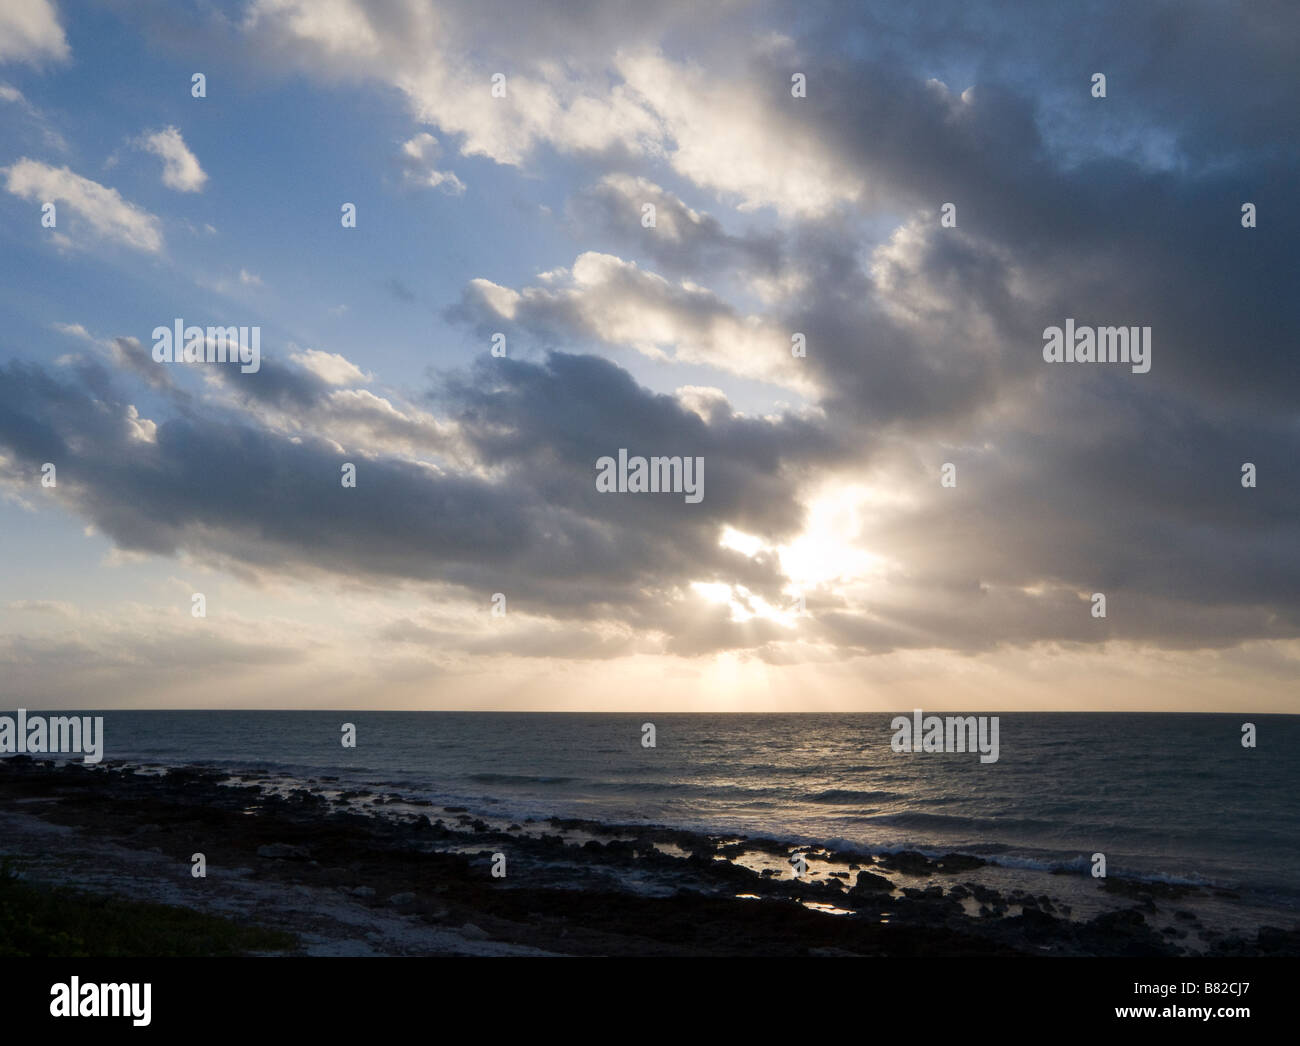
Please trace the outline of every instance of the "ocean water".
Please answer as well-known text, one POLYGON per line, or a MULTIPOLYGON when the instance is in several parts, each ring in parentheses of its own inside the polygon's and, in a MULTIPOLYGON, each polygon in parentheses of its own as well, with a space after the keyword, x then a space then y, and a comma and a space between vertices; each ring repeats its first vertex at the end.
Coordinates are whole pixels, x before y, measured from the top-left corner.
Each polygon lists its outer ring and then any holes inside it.
POLYGON ((999 761, 982 765, 977 754, 895 753, 890 748, 892 714, 794 715, 224 711, 100 711, 105 717, 105 758, 164 765, 204 765, 295 780, 337 775, 339 786, 397 793, 498 817, 582 817, 609 823, 643 823, 765 836, 793 843, 848 846, 879 852, 909 848, 932 854, 954 851, 976 854, 1008 867, 1084 869, 1094 851, 1106 854, 1108 873, 1241 889, 1286 910, 1300 907, 1300 716, 1001 713, 999 761), (1258 729, 1258 748, 1241 747, 1241 724, 1248 718, 1258 729), (342 748, 340 726, 347 721, 357 726, 357 748, 342 748), (655 723, 657 748, 643 748, 641 726, 655 723))

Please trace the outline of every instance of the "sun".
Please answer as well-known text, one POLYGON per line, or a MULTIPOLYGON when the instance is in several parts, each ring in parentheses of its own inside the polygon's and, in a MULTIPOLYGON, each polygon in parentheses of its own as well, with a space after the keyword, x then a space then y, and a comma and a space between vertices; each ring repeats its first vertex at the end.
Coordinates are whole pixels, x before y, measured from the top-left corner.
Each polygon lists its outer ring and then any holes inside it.
POLYGON ((782 603, 775 605, 741 585, 715 581, 692 583, 692 589, 710 602, 729 604, 733 621, 743 622, 757 617, 775 621, 793 628, 804 611, 800 598, 816 588, 841 594, 877 579, 887 566, 887 559, 862 547, 863 524, 873 506, 891 499, 872 489, 858 484, 824 488, 809 504, 805 528, 796 538, 782 545, 769 545, 760 537, 724 525, 719 537, 719 545, 751 558, 762 552, 775 553, 788 582, 782 603))

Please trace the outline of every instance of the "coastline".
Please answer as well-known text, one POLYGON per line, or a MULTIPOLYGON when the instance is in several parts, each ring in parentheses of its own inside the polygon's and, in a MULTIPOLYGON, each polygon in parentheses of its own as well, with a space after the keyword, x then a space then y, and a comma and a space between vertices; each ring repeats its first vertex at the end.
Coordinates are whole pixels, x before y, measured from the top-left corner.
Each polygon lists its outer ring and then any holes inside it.
POLYGON ((345 790, 328 777, 276 787, 246 781, 226 770, 197 767, 147 767, 112 761, 95 767, 12 756, 0 761, 0 853, 18 860, 28 880, 176 905, 295 935, 298 954, 329 955, 1178 956, 1300 955, 1300 926, 1285 912, 1256 911, 1231 890, 1115 877, 1093 881, 1085 871, 1008 869, 966 854, 872 853, 662 826, 620 825, 560 817, 518 822, 396 794, 345 790), (191 858, 204 854, 206 878, 191 875, 191 858), (796 879, 790 855, 802 854, 807 872, 796 879), (495 854, 504 854, 505 877, 492 876, 495 854))

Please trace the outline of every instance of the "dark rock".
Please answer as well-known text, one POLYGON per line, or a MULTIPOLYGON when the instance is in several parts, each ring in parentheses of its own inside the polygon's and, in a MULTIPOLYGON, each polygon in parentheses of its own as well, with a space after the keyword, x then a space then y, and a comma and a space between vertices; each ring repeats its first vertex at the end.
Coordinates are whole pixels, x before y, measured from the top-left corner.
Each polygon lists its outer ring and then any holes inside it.
POLYGON ((855 893, 877 893, 883 891, 891 891, 893 887, 892 881, 885 877, 863 870, 858 873, 856 881, 850 892, 855 893))
POLYGON ((1270 926, 1264 926, 1259 929, 1257 937, 1257 945, 1260 952, 1269 955, 1286 955, 1293 956, 1300 955, 1300 928, 1288 930, 1270 926))
POLYGON ((956 853, 948 853, 939 858, 935 870, 944 874, 950 874, 964 871, 968 871, 984 866, 987 862, 983 859, 975 856, 956 853))
POLYGON ((282 843, 274 843, 257 847, 257 855, 264 858, 288 860, 308 860, 311 852, 305 847, 282 843))
POLYGON ((894 854, 883 855, 877 861, 882 867, 908 875, 918 876, 931 874, 934 869, 934 863, 928 858, 918 852, 905 850, 894 854))

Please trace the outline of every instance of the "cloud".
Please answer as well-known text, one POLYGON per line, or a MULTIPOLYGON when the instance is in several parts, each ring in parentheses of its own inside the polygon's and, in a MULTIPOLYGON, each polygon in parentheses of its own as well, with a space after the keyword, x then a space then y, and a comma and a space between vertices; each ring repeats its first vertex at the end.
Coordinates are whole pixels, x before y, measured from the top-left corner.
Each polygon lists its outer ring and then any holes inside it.
POLYGON ((666 4, 652 9, 621 3, 546 13, 491 3, 470 7, 438 7, 408 0, 382 4, 348 0, 322 5, 295 0, 257 0, 249 8, 242 28, 267 51, 323 76, 373 79, 392 85, 405 95, 416 118, 461 138, 461 154, 485 156, 501 164, 520 166, 538 145, 548 144, 577 153, 597 153, 615 149, 641 153, 656 142, 661 131, 653 112, 606 68, 605 56, 632 33, 656 33, 689 13, 689 4, 666 4), (566 65, 548 60, 538 46, 541 40, 564 41, 565 53, 574 56, 566 65), (505 96, 493 97, 492 76, 505 75, 505 96), (595 55, 593 62, 581 62, 580 55, 595 55))
POLYGON ((530 334, 542 343, 562 344, 592 340, 606 346, 626 346, 655 359, 710 367, 811 394, 810 371, 791 355, 791 330, 771 317, 741 314, 712 292, 689 281, 674 282, 613 255, 585 251, 570 268, 542 273, 540 284, 517 291, 478 278, 467 284, 460 303, 447 312, 450 319, 473 323, 483 333, 507 324, 530 334))
POLYGON ((68 144, 60 132, 54 128, 43 112, 28 101, 21 91, 8 84, 0 83, 0 100, 17 106, 40 132, 40 139, 45 147, 61 152, 68 152, 68 144))
POLYGON ((790 68, 812 68, 811 62, 771 61, 762 69, 739 67, 723 75, 697 64, 672 61, 656 48, 620 54, 617 68, 631 89, 648 102, 661 122, 666 151, 673 169, 696 184, 734 195, 743 211, 769 206, 787 215, 822 216, 838 206, 860 200, 868 188, 862 171, 843 161, 807 118, 806 100, 791 97, 790 68))
POLYGON ((66 335, 90 342, 96 341, 83 325, 79 323, 65 323, 57 322, 51 324, 52 328, 66 335))
MULTIPOLYGON (((309 426, 287 431, 265 427, 253 415, 204 407, 157 418, 145 441, 131 399, 90 362, 75 368, 72 381, 58 381, 37 367, 13 363, 0 384, 0 445, 28 470, 49 459, 60 463, 58 498, 126 551, 195 556, 208 563, 255 574, 299 576, 331 575, 378 584, 454 584, 472 592, 508 590, 521 609, 557 619, 595 619, 616 613, 664 627, 661 603, 700 577, 734 576, 757 591, 781 584, 772 564, 750 560, 718 546, 715 535, 722 518, 774 539, 797 529, 802 512, 785 469, 829 457, 834 450, 816 428, 796 419, 749 420, 715 409, 709 424, 668 397, 650 394, 613 365, 595 358, 555 355, 544 366, 499 360, 448 382, 436 395, 470 462, 456 467, 425 462, 391 452, 361 457, 332 439, 334 396, 283 400, 309 426), (601 495, 594 486, 595 457, 630 445, 651 453, 704 455, 708 470, 706 499, 696 506, 675 497, 643 499, 601 495), (339 486, 339 466, 349 459, 359 465, 356 491, 339 486)), ((276 371, 265 364, 255 383, 276 371)))
POLYGON ((61 61, 69 56, 70 50, 55 8, 51 0, 19 0, 15 2, 0 4, 0 62, 11 61, 38 63, 46 59, 61 61))
POLYGON ((219 694, 214 686, 212 697, 237 691, 251 674, 264 681, 264 672, 301 667, 309 651, 307 644, 286 642, 282 631, 278 642, 268 641, 264 624, 224 615, 219 630, 149 607, 127 604, 111 616, 79 612, 62 628, 57 618, 41 633, 8 633, 0 636, 0 665, 16 687, 42 707, 75 706, 90 692, 111 708, 147 695, 174 697, 192 687, 204 688, 204 678, 215 672, 222 676, 219 694))
POLYGON ((124 200, 117 191, 74 173, 67 166, 56 168, 25 157, 0 171, 7 176, 7 190, 24 199, 41 202, 57 202, 85 221, 98 236, 140 250, 158 254, 164 248, 159 218, 124 200))
POLYGON ((679 273, 738 270, 759 277, 773 277, 782 269, 782 242, 775 233, 735 235, 727 233, 717 218, 690 208, 677 196, 645 178, 614 172, 571 198, 567 208, 570 218, 584 231, 593 227, 634 245, 665 270, 679 273), (655 205, 655 226, 647 227, 642 224, 643 205, 655 205))
POLYGON ((152 357, 151 349, 146 347, 134 336, 117 337, 112 340, 110 357, 114 365, 130 373, 151 388, 169 395, 178 403, 188 403, 191 398, 174 383, 170 369, 165 365, 158 364, 152 357))
MULTIPOLYGON (((502 165, 524 166, 543 145, 574 155, 667 160, 676 172, 701 186, 735 195, 744 208, 771 206, 786 214, 820 215, 865 195, 866 179, 805 122, 806 106, 790 96, 789 47, 768 37, 746 46, 769 64, 758 69, 731 35, 725 48, 711 47, 706 63, 669 59, 659 45, 665 36, 684 27, 711 45, 710 27, 748 15, 749 5, 719 5, 709 13, 687 3, 582 5, 547 15, 494 4, 439 8, 409 0, 381 4, 360 0, 341 0, 322 7, 297 0, 255 0, 242 27, 259 46, 317 76, 374 79, 403 92, 416 119, 460 140, 461 155, 484 156, 502 165), (566 62, 554 62, 538 42, 563 40, 566 62), (504 94, 491 92, 495 75, 504 75, 504 94), (506 13, 513 32, 500 31, 506 13)), ((405 143, 412 161, 424 165, 425 135, 405 143)))
POLYGON ((453 652, 476 657, 499 655, 528 658, 555 658, 569 660, 605 660, 636 654, 639 648, 654 650, 656 644, 625 630, 585 627, 560 626, 525 618, 516 612, 508 619, 508 627, 494 627, 489 631, 470 631, 463 620, 437 621, 427 626, 406 618, 398 619, 378 630, 376 638, 387 644, 405 644, 437 651, 442 654, 453 652))
MULTIPOLYGON (((413 612, 383 633, 395 645, 483 653, 561 650, 573 658, 737 650, 772 665, 891 653, 1120 650, 1138 660, 1154 651, 1293 642, 1300 634, 1300 493, 1286 480, 1297 457, 1294 274, 1300 220, 1289 203, 1298 145, 1284 134, 1298 94, 1287 64, 1296 15, 1267 5, 1240 17, 1203 3, 1147 10, 1105 5, 1078 29, 1117 71, 1106 103, 1089 99, 1065 15, 998 3, 921 18, 886 4, 809 11, 795 28, 774 5, 579 4, 543 11, 517 5, 265 0, 248 6, 248 48, 319 77, 367 80, 397 89, 423 125, 400 149, 401 177, 451 193, 461 185, 442 153, 484 156, 554 183, 576 245, 535 275, 469 279, 447 316, 480 332, 509 331, 512 355, 436 376, 428 393, 382 387, 344 356, 303 349, 251 376, 219 369, 190 400, 160 380, 137 341, 119 338, 108 370, 79 359, 56 369, 11 365, 0 388, 0 449, 15 476, 59 457, 58 501, 124 550, 192 559, 252 579, 317 577, 474 603, 503 590, 529 627, 491 634, 413 612), (1153 326, 1153 371, 1044 365, 1041 330, 1064 320, 1153 326), (598 495, 591 478, 596 456, 629 452, 704 456, 706 500, 598 495), (652 392, 622 366, 624 351, 666 390, 652 392), (1237 216, 1245 198, 1260 205, 1261 226, 1243 231, 1237 216), (339 488, 340 462, 358 464, 358 488, 339 488), (1261 486, 1241 488, 1240 465, 1258 464, 1261 486), (1088 613, 1093 591, 1108 594, 1108 619, 1088 613), (807 598, 807 616, 784 612, 795 587, 807 598), (790 96, 791 72, 808 74, 808 97, 790 96), (791 333, 806 335, 807 358, 790 357, 791 333), (957 487, 939 486, 942 464, 957 465, 957 487), (939 225, 942 203, 956 204, 956 228, 939 225), (656 204, 656 228, 639 225, 644 202, 656 204), (506 73, 506 97, 489 92, 495 71, 506 73), (757 412, 748 380, 768 383, 757 412), (808 409, 783 406, 787 390, 805 397, 808 409)), ((416 297, 396 276, 385 287, 400 301, 416 297)))
POLYGON ((179 130, 172 125, 162 130, 139 138, 140 146, 161 158, 164 165, 162 180, 165 186, 181 192, 201 192, 208 178, 194 155, 186 145, 179 130))
POLYGON ((330 385, 360 385, 370 380, 370 376, 361 371, 358 367, 341 355, 310 349, 300 352, 291 354, 290 359, 306 369, 330 385))
POLYGON ((75 605, 63 601, 49 600, 20 600, 7 603, 8 609, 28 612, 52 614, 63 618, 74 618, 77 614, 77 609, 75 605))
POLYGON ((404 143, 400 157, 405 183, 416 186, 437 188, 450 195, 462 195, 466 188, 454 172, 436 169, 435 163, 441 151, 436 138, 426 132, 421 132, 404 143))

